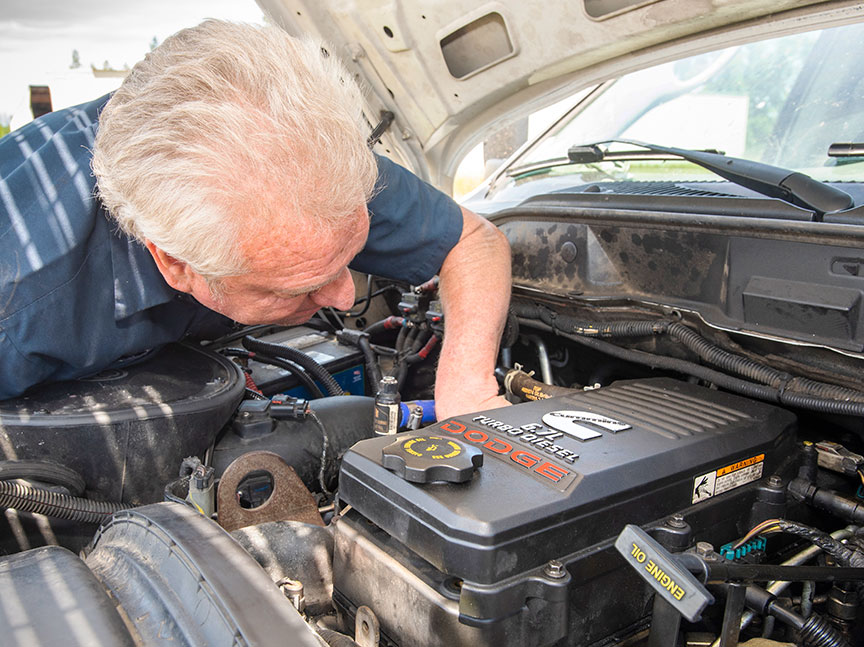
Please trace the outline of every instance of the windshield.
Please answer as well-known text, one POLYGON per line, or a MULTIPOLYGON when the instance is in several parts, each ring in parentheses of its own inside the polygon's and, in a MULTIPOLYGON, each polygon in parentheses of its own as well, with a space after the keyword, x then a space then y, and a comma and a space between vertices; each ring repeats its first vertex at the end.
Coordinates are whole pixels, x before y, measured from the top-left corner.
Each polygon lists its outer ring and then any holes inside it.
MULTIPOLYGON (((580 174, 574 181, 681 179, 719 179, 708 171, 679 160, 636 160, 566 165, 567 151, 571 146, 617 138, 626 138, 689 149, 712 149, 735 156, 797 170, 821 180, 864 180, 864 157, 833 158, 827 155, 832 142, 864 142, 864 25, 853 25, 816 32, 798 34, 708 53, 642 70, 605 84, 562 119, 557 126, 512 162, 501 184, 539 180, 580 174)), ((610 150, 628 150, 634 147, 616 144, 610 150)))

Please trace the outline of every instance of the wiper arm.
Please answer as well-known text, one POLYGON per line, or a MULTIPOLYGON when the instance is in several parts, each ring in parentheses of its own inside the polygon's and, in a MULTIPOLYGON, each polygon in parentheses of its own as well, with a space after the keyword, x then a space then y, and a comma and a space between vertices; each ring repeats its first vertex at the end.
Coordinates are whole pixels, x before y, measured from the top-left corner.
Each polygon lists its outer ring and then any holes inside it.
POLYGON ((568 157, 572 163, 592 163, 615 157, 615 153, 602 150, 599 144, 620 143, 634 145, 657 153, 668 154, 701 166, 734 183, 766 196, 781 199, 798 206, 812 210, 820 217, 826 213, 844 210, 852 207, 854 203, 850 195, 843 191, 812 178, 802 173, 758 162, 728 156, 712 152, 668 147, 626 139, 613 139, 582 146, 572 147, 568 152, 568 157))

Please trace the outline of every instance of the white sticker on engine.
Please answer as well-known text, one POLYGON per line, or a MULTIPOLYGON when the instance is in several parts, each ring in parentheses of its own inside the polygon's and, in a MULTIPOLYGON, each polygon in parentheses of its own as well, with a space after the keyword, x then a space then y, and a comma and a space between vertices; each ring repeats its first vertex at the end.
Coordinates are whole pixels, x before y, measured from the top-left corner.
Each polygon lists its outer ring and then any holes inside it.
POLYGON ((629 424, 590 412, 582 411, 559 410, 544 414, 542 418, 543 423, 557 430, 583 441, 601 437, 601 433, 582 423, 588 423, 614 433, 632 428, 629 424))
POLYGON ((695 504, 715 496, 760 479, 763 473, 765 454, 758 455, 698 476, 694 478, 691 501, 695 504))

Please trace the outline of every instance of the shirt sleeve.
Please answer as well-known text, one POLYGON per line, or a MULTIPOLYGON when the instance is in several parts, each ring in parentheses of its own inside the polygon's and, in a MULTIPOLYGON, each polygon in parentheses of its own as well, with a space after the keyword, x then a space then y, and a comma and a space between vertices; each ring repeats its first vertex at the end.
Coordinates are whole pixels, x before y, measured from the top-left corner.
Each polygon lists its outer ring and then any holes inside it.
POLYGON ((352 269, 417 285, 424 282, 438 273, 447 255, 459 240, 462 232, 462 216, 460 207, 449 197, 423 181, 407 170, 384 157, 376 156, 379 174, 374 197, 368 204, 370 219, 370 233, 365 247, 354 259, 350 265, 352 269))

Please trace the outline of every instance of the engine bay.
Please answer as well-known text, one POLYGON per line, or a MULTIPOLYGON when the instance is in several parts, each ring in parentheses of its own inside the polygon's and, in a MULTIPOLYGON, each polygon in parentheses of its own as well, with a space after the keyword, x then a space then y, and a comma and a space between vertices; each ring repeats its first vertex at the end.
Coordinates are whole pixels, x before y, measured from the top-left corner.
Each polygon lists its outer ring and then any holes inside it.
POLYGON ((826 223, 811 223, 806 236, 788 221, 713 214, 682 224, 673 213, 586 208, 556 195, 493 217, 513 248, 514 296, 501 345, 499 380, 513 406, 437 421, 432 400, 436 353, 447 330, 435 283, 408 287, 361 276, 358 302, 352 312, 327 311, 300 327, 252 326, 204 345, 174 344, 139 364, 74 382, 49 385, 0 404, 3 525, 0 591, 39 611, 3 615, 0 622, 22 644, 58 644, 86 624, 93 644, 286 644, 425 645, 728 645, 763 637, 767 644, 844 645, 862 641, 859 592, 864 554, 857 525, 864 521, 864 441, 857 241, 826 223), (76 592, 45 597, 59 579, 76 592), (78 619, 63 604, 77 599, 78 619))

